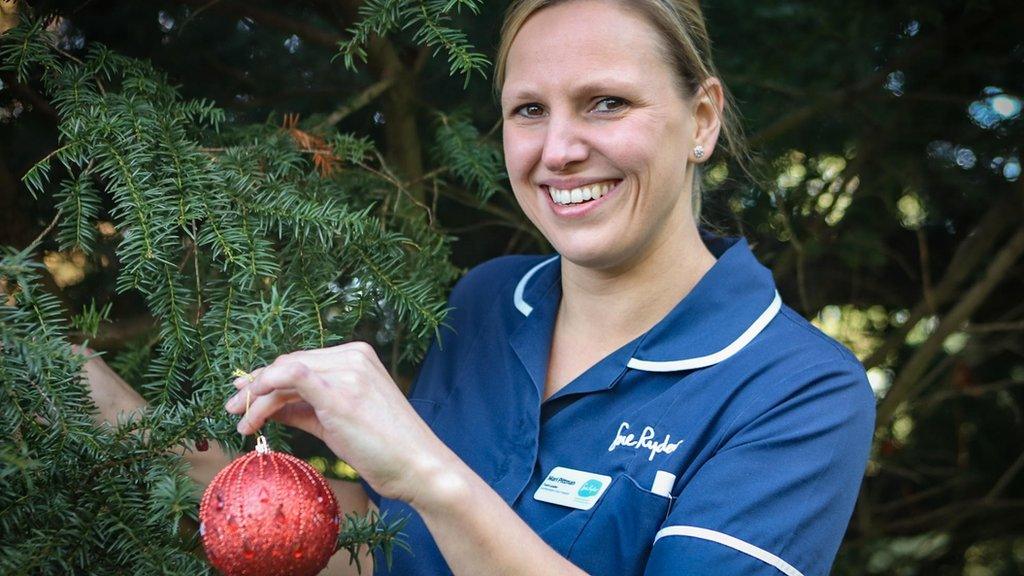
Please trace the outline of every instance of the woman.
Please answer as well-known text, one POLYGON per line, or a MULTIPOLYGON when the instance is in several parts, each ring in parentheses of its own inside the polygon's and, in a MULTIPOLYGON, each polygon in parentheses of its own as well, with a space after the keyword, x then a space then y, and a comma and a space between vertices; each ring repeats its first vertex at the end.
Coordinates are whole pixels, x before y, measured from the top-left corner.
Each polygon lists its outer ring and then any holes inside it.
MULTIPOLYGON (((434 341, 406 401, 369 345, 359 343, 289 354, 235 382, 240 391, 225 406, 230 413, 243 414, 247 392, 253 400, 237 429, 251 435, 268 417, 313 433, 362 474, 363 485, 337 486, 344 511, 364 511, 371 505, 411 517, 405 532, 414 554, 396 551, 394 574, 691 574, 827 574, 850 516, 870 445, 875 405, 862 368, 853 355, 781 304, 770 273, 754 259, 745 241, 704 235, 697 229, 698 166, 713 154, 721 131, 733 135, 722 84, 713 73, 702 15, 695 0, 528 0, 514 3, 508 14, 497 61, 505 156, 512 187, 522 209, 558 252, 555 257, 508 256, 475 267, 455 288, 441 347, 434 341)), ((193 456, 201 481, 226 462, 221 453, 193 456)), ((117 379, 94 363, 93 387, 117 379)))

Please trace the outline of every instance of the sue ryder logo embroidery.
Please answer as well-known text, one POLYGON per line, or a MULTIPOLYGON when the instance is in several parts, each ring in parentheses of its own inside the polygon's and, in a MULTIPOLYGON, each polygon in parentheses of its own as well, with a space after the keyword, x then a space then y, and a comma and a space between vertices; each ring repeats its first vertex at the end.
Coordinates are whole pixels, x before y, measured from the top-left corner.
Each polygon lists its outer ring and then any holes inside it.
POLYGON ((652 427, 648 426, 644 427, 639 438, 632 434, 623 434, 630 429, 629 423, 624 421, 620 425, 615 438, 611 445, 609 446, 608 451, 612 451, 620 446, 631 447, 637 449, 643 448, 650 450, 649 461, 653 461, 654 457, 658 454, 670 454, 676 450, 685 440, 680 440, 674 443, 670 442, 671 435, 666 434, 663 440, 659 442, 653 441, 656 433, 652 427))

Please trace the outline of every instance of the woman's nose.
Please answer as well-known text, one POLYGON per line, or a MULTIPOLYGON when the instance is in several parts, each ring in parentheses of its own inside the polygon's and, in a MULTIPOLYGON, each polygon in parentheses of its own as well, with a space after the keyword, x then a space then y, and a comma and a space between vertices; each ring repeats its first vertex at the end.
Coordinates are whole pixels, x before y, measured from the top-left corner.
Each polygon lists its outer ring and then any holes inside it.
POLYGON ((573 163, 587 159, 589 148, 580 135, 576 125, 571 120, 563 119, 553 119, 549 122, 542 153, 542 161, 546 169, 552 172, 562 171, 573 163))

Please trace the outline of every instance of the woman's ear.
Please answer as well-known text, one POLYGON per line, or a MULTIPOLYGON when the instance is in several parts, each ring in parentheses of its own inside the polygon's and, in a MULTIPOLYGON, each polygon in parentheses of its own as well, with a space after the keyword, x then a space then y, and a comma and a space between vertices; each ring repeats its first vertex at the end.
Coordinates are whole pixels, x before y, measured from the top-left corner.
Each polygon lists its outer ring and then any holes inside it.
POLYGON ((694 96, 692 108, 694 121, 694 138, 693 147, 701 146, 704 152, 699 158, 691 151, 691 161, 698 162, 704 162, 712 155, 722 126, 722 115, 724 107, 724 93, 720 80, 714 77, 710 77, 703 82, 694 96))

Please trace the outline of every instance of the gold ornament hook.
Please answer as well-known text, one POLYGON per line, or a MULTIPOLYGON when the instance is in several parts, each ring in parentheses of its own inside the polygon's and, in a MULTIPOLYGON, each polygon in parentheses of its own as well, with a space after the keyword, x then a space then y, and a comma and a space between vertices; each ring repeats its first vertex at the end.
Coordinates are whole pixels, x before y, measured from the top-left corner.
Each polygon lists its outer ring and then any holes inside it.
MULTIPOLYGON (((266 454, 271 451, 267 440, 257 429, 258 435, 255 448, 258 454, 266 454)), ((231 373, 234 377, 245 377, 249 383, 253 383, 255 381, 255 377, 250 373, 237 368, 231 373)), ((244 415, 247 414, 251 403, 251 391, 247 386, 246 391, 246 407, 244 415)))

